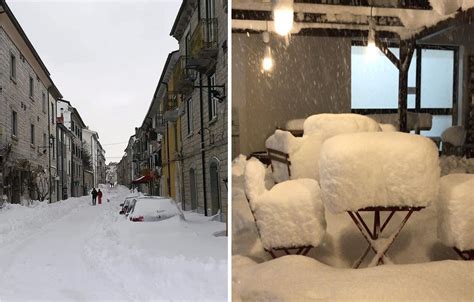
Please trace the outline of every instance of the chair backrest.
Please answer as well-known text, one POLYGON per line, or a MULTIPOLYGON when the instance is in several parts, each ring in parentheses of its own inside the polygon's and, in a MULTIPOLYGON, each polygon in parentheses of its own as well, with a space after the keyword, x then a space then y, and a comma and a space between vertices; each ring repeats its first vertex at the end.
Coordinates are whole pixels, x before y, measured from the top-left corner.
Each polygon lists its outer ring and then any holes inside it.
POLYGON ((274 172, 274 162, 277 162, 282 163, 287 166, 288 175, 288 179, 292 178, 291 177, 291 162, 289 158, 289 154, 281 151, 269 148, 267 148, 268 157, 270 158, 272 172, 274 172))

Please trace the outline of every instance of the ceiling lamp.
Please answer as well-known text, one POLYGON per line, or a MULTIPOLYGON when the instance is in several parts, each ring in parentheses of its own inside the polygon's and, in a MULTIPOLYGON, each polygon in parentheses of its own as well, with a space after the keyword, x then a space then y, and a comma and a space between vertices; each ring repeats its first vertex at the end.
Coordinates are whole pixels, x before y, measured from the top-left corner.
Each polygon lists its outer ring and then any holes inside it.
POLYGON ((290 33, 293 26, 294 13, 293 0, 273 0, 272 3, 273 16, 274 20, 274 25, 276 33, 282 36, 286 36, 290 33))
POLYGON ((262 62, 262 66, 263 72, 271 72, 274 64, 272 56, 271 49, 268 43, 269 43, 270 39, 270 35, 268 31, 264 31, 262 35, 263 41, 264 42, 266 46, 265 47, 264 56, 262 62))

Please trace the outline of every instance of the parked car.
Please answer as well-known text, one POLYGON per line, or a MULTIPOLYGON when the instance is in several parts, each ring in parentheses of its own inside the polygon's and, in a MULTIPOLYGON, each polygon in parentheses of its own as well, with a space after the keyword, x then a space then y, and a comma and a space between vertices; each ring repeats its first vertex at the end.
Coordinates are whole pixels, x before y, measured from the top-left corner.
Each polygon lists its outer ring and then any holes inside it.
POLYGON ((124 215, 129 211, 131 207, 130 206, 134 198, 135 199, 139 197, 140 196, 127 196, 124 201, 124 202, 120 204, 121 208, 120 212, 119 213, 120 215, 124 215))
POLYGON ((144 221, 158 221, 166 219, 180 214, 178 207, 172 199, 156 196, 144 196, 136 198, 134 203, 130 211, 128 216, 131 221, 139 222, 144 221))

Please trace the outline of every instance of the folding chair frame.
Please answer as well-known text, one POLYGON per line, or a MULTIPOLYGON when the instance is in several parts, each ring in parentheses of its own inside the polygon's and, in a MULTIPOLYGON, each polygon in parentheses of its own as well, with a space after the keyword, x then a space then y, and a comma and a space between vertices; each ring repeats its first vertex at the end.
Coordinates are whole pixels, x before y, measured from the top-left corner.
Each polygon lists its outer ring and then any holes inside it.
POLYGON ((267 148, 268 157, 270 158, 272 172, 274 172, 274 168, 273 161, 279 162, 285 164, 286 164, 288 173, 289 180, 291 177, 291 162, 289 158, 289 154, 281 151, 269 148, 267 148))
POLYGON ((453 248, 460 257, 464 260, 474 260, 474 250, 466 250, 462 251, 455 247, 453 247, 453 248))
POLYGON ((281 248, 279 248, 265 249, 265 251, 269 253, 272 257, 274 259, 279 257, 276 253, 280 251, 282 251, 285 253, 281 256, 288 255, 302 255, 306 256, 313 247, 314 246, 303 246, 299 247, 281 248))
POLYGON ((348 211, 349 215, 369 244, 369 245, 361 257, 353 264, 353 268, 359 268, 359 267, 372 248, 377 258, 377 265, 387 263, 388 259, 385 254, 391 246, 399 234, 414 211, 419 211, 425 207, 368 207, 354 211, 348 211), (396 212, 401 212, 403 211, 407 213, 393 235, 392 241, 382 250, 378 251, 373 245, 373 241, 378 239, 396 212), (374 212, 374 220, 373 231, 370 230, 367 224, 363 219, 359 212, 374 212), (391 212, 381 225, 380 212, 391 212))

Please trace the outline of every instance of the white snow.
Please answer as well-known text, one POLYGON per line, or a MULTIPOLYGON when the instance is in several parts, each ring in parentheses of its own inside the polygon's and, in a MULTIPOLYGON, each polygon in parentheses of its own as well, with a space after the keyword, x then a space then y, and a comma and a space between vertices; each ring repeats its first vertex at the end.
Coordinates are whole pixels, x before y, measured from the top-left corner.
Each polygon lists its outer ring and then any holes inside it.
POLYGON ((446 261, 412 265, 386 265, 368 269, 341 269, 328 266, 308 257, 300 256, 286 256, 260 264, 256 264, 241 257, 235 258, 236 269, 233 274, 233 301, 472 301, 474 297, 473 289, 474 281, 474 262, 446 261))
POLYGON ((462 251, 474 249, 474 174, 451 174, 441 178, 438 211, 439 215, 438 224, 438 235, 441 241, 446 245, 452 247, 456 247, 462 251))
POLYGON ((326 226, 324 214, 324 208, 320 196, 320 190, 317 181, 310 179, 303 179, 291 180, 280 183, 267 190, 265 186, 265 168, 261 162, 252 157, 247 163, 245 170, 245 189, 252 208, 263 245, 266 249, 284 247, 315 246, 319 245, 324 235, 326 226))
POLYGON ((136 218, 143 217, 145 221, 160 220, 169 218, 178 215, 180 213, 175 202, 172 200, 167 198, 147 197, 138 198, 132 210, 129 215, 130 219, 136 218))
POLYGON ((227 296, 227 237, 217 237, 212 234, 225 230, 225 224, 214 221, 197 213, 185 212, 186 222, 177 216, 158 222, 132 223, 119 214, 120 205, 129 191, 125 187, 118 186, 109 190, 103 188, 105 203, 92 207, 90 197, 73 198, 52 204, 40 204, 33 208, 10 205, 0 211, 0 297, 1 301, 16 300, 132 300, 172 299, 177 300, 225 300, 227 296))
POLYGON ((474 174, 474 158, 459 157, 452 155, 450 156, 441 156, 440 159, 441 175, 445 175, 457 173, 463 173, 474 174))
POLYGON ((455 12, 462 6, 463 2, 463 0, 429 0, 430 3, 434 11, 441 15, 446 15, 451 14, 455 12))
POLYGON ((452 126, 443 131, 442 135, 441 133, 441 138, 443 142, 445 142, 449 143, 454 146, 463 146, 466 139, 466 132, 463 126, 452 126))
POLYGON ((385 124, 381 123, 380 125, 379 123, 379 126, 383 132, 394 132, 398 131, 397 127, 391 124, 385 124))
POLYGON ((347 211, 354 211, 371 206, 426 206, 437 198, 440 171, 438 157, 438 151, 434 143, 429 139, 421 136, 397 132, 381 132, 379 133, 363 133, 345 134, 337 136, 325 141, 321 151, 320 164, 320 182, 323 201, 328 209, 335 213, 347 211))
POLYGON ((379 124, 373 120, 365 116, 356 114, 317 114, 306 119, 304 123, 304 133, 303 137, 295 137, 289 132, 280 130, 276 130, 274 134, 267 139, 265 143, 266 148, 275 149, 287 153, 291 162, 291 177, 288 177, 287 165, 273 160, 273 175, 275 182, 281 182, 290 179, 310 178, 319 181, 319 158, 322 145, 325 140, 338 134, 368 131, 381 131, 379 124))
POLYGON ((302 119, 293 119, 286 122, 285 129, 288 130, 303 130, 304 124, 305 119, 304 118, 302 119))
POLYGON ((378 123, 369 117, 362 115, 349 113, 345 114, 328 114, 319 114, 310 116, 305 120, 304 127, 304 134, 305 136, 317 133, 322 133, 326 139, 344 133, 367 132, 376 132, 381 130, 378 123))
MULTIPOLYGON (((233 171, 238 170, 243 174, 233 172, 232 208, 233 300, 255 300, 263 294, 262 300, 287 301, 304 300, 306 293, 312 294, 307 300, 315 300, 319 298, 324 301, 350 300, 397 301, 407 300, 414 301, 472 301, 474 284, 473 269, 471 262, 462 261, 453 249, 441 243, 437 236, 437 210, 436 203, 432 203, 423 210, 413 214, 387 253, 394 264, 356 270, 339 268, 351 268, 354 262, 360 257, 367 247, 367 243, 347 213, 334 214, 326 209, 325 216, 327 224, 326 233, 321 243, 308 254, 308 265, 300 266, 290 262, 280 265, 275 264, 280 261, 298 256, 286 256, 273 261, 269 254, 265 252, 244 192, 244 179, 242 168, 245 164, 245 156, 241 156, 233 162, 233 171), (328 268, 321 271, 321 267, 328 268)), ((392 232, 404 214, 398 212, 393 218, 395 224, 389 224, 383 234, 392 232)), ((366 267, 374 254, 371 250, 361 266, 366 267)), ((372 217, 366 213, 360 213, 368 223, 372 223, 372 217)), ((271 184, 271 175, 266 169, 265 182, 271 184)), ((383 220, 387 215, 382 215, 383 220)))

